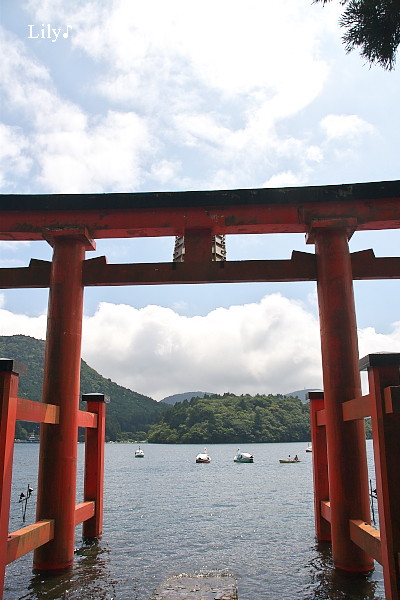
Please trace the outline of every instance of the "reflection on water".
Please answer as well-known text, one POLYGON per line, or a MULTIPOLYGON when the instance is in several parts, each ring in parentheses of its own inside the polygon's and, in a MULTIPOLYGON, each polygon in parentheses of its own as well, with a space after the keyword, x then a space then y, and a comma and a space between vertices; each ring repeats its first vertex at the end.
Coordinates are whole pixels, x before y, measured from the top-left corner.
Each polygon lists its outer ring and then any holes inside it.
POLYGON ((384 595, 379 594, 377 590, 378 585, 378 581, 372 578, 377 576, 376 569, 373 573, 365 574, 351 574, 334 568, 332 559, 331 546, 329 543, 318 543, 315 548, 317 553, 315 557, 307 566, 310 578, 310 589, 305 590, 304 595, 300 596, 306 600, 376 600, 380 599, 384 600, 384 595))
POLYGON ((33 576, 28 587, 29 594, 25 596, 19 596, 21 600, 25 598, 41 600, 41 599, 56 600, 67 598, 73 598, 77 600, 112 600, 117 597, 116 589, 117 583, 109 571, 109 551, 106 546, 97 543, 85 544, 75 550, 75 561, 73 570, 65 572, 48 578, 38 574, 33 576))
MULTIPOLYGON (((105 462, 104 528, 103 537, 97 544, 84 544, 81 539, 81 525, 76 528, 74 569, 49 579, 32 573, 32 553, 7 566, 4 600, 148 600, 159 583, 173 574, 228 570, 238 579, 239 600, 384 600, 381 566, 377 565, 375 571, 367 576, 353 576, 333 569, 330 544, 315 545, 311 457, 299 444, 248 444, 245 449, 255 456, 254 464, 237 464, 232 461, 237 445, 215 445, 207 448, 213 462, 207 465, 195 464, 195 457, 201 447, 190 445, 147 445, 145 458, 140 461, 134 459, 132 445, 107 444, 105 462), (302 462, 294 465, 280 465, 279 458, 301 453, 302 462)), ((17 498, 28 482, 36 490, 32 474, 37 470, 37 448, 20 445, 15 451, 10 531, 21 528, 21 513, 17 498)), ((84 444, 79 444, 78 502, 82 501, 84 444)), ((35 490, 27 514, 27 524, 34 521, 36 494, 35 490)), ((369 457, 373 448, 369 445, 369 457)))

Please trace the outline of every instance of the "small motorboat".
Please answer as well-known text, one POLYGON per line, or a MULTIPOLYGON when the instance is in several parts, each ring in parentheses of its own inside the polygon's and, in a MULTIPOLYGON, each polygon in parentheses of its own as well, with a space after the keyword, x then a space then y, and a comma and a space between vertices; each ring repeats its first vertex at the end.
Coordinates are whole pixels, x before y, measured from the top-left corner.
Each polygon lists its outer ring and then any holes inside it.
POLYGON ((295 463, 299 463, 301 462, 298 457, 297 455, 293 458, 292 459, 290 455, 289 456, 287 459, 280 459, 279 462, 282 463, 286 464, 295 463))
POLYGON ((135 458, 143 458, 144 456, 144 452, 140 447, 139 445, 139 447, 136 451, 135 449, 135 455, 134 453, 135 458))
POLYGON ((233 459, 235 461, 233 462, 242 463, 253 463, 254 461, 254 457, 252 454, 245 452, 241 452, 239 447, 233 459))
POLYGON ((312 444, 310 443, 307 447, 305 451, 308 452, 312 452, 312 444))
POLYGON ((209 463, 211 462, 211 458, 210 457, 207 453, 207 449, 205 448, 204 447, 204 452, 197 455, 195 461, 197 463, 209 463))

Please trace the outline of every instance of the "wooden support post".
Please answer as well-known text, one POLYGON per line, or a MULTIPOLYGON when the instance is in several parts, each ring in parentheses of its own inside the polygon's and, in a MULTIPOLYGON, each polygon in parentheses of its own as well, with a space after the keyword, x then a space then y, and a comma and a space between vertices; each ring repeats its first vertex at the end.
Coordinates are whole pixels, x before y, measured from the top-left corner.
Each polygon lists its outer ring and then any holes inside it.
POLYGON ((400 412, 396 410, 396 402, 392 402, 400 383, 400 353, 396 354, 371 354, 360 360, 360 369, 368 371, 370 395, 376 481, 378 504, 382 562, 385 588, 385 596, 387 600, 400 600, 400 567, 399 563, 400 549, 400 478, 399 474, 400 462, 400 412))
POLYGON ((314 493, 315 525, 317 541, 331 541, 330 523, 324 518, 321 512, 321 501, 325 501, 329 499, 329 490, 328 467, 327 455, 326 432, 325 426, 318 426, 317 421, 317 415, 319 411, 324 409, 324 392, 309 392, 308 397, 310 401, 311 436, 312 446, 314 493))
POLYGON ((3 595, 5 569, 7 562, 7 551, 9 518, 12 474, 15 428, 17 406, 18 386, 18 374, 13 370, 14 366, 13 360, 7 359, 0 359, 0 600, 3 595))
POLYGON ((311 232, 316 246, 318 280, 317 284, 320 322, 326 428, 331 516, 332 555, 335 567, 352 572, 367 572, 373 569, 373 558, 352 542, 349 530, 349 519, 358 519, 370 524, 370 511, 364 421, 343 422, 342 403, 361 396, 361 384, 358 366, 358 346, 351 263, 348 245, 348 230, 341 219, 336 225, 333 218, 325 227, 323 223, 317 223, 311 232))
POLYGON ((83 522, 83 538, 92 539, 98 538, 102 536, 103 514, 104 461, 105 429, 105 421, 106 407, 104 394, 84 394, 81 399, 87 402, 87 411, 97 414, 97 428, 86 428, 85 443, 85 464, 84 487, 84 497, 85 501, 94 501, 95 505, 95 513, 93 517, 83 522))
POLYGON ((212 230, 205 228, 199 228, 197 229, 186 229, 184 234, 185 254, 185 262, 200 261, 212 261, 212 230))
POLYGON ((36 520, 55 519, 54 539, 34 551, 34 569, 40 572, 48 572, 68 569, 73 565, 74 551, 78 417, 80 383, 81 337, 83 310, 83 298, 82 267, 88 240, 75 234, 68 236, 64 233, 54 237, 54 248, 50 283, 43 390, 43 402, 58 405, 60 408, 59 425, 41 424, 37 509, 36 520))

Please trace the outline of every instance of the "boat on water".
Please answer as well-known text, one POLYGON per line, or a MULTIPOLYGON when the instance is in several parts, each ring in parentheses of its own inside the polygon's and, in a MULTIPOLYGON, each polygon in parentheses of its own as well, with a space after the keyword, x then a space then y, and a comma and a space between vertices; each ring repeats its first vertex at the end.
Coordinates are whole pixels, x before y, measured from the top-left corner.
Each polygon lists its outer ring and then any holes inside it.
POLYGON ((204 448, 204 452, 197 455, 195 461, 197 463, 210 463, 211 461, 211 459, 207 452, 207 450, 208 449, 204 448))
POLYGON ((312 444, 310 443, 307 447, 305 451, 308 452, 312 452, 312 444))
POLYGON ((233 461, 239 463, 253 463, 254 461, 254 457, 252 454, 245 452, 241 452, 239 447, 233 459, 233 461))
POLYGON ((287 459, 280 459, 279 462, 282 463, 286 464, 295 463, 299 463, 301 462, 297 455, 293 458, 292 459, 290 455, 289 456, 287 459))
POLYGON ((140 447, 139 445, 139 447, 136 451, 135 449, 135 455, 134 453, 135 458, 143 458, 144 456, 144 452, 140 447))

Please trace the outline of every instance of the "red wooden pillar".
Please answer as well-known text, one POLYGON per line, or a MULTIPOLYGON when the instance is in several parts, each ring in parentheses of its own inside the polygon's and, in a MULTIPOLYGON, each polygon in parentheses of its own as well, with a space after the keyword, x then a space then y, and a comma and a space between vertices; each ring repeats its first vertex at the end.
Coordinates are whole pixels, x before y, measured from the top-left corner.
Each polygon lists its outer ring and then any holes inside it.
POLYGON ((348 244, 348 233, 342 222, 337 228, 333 222, 324 227, 316 226, 313 230, 317 259, 317 282, 321 338, 329 480, 332 553, 335 567, 352 572, 366 572, 373 569, 373 559, 350 540, 349 519, 360 519, 370 524, 370 514, 365 435, 365 428, 363 420, 343 422, 342 411, 342 402, 361 396, 361 385, 358 364, 358 346, 351 262, 348 244))
POLYGON ((13 360, 7 359, 0 359, 0 598, 2 598, 4 583, 5 568, 7 563, 7 546, 9 519, 12 473, 15 429, 17 405, 18 387, 18 374, 13 371, 13 360))
POLYGON ((83 299, 82 268, 88 240, 76 233, 67 237, 65 232, 54 238, 54 247, 50 281, 43 391, 43 402, 58 405, 60 409, 59 425, 41 424, 37 508, 36 520, 55 519, 54 539, 34 551, 34 569, 43 572, 67 569, 72 566, 74 554, 74 535, 75 523, 78 417, 80 382, 81 338, 83 311, 83 299))
POLYGON ((375 467, 378 504, 382 562, 385 587, 385 596, 387 600, 400 600, 400 594, 400 368, 400 354, 372 354, 363 358, 360 362, 360 370, 368 370, 375 467))
POLYGON ((84 487, 84 501, 95 501, 95 512, 94 517, 83 522, 83 537, 89 539, 93 539, 101 537, 102 533, 103 519, 103 499, 104 477, 104 456, 105 434, 105 417, 106 413, 105 396, 101 394, 92 393, 83 395, 82 400, 87 402, 87 411, 97 414, 97 428, 86 428, 85 443, 85 464, 84 487))
POLYGON ((324 409, 324 392, 308 392, 310 403, 311 437, 312 445, 313 474, 314 490, 314 506, 316 535, 318 541, 331 541, 330 523, 322 516, 321 507, 321 501, 329 501, 329 489, 328 470, 327 453, 326 430, 325 426, 318 426, 318 413, 324 409))

